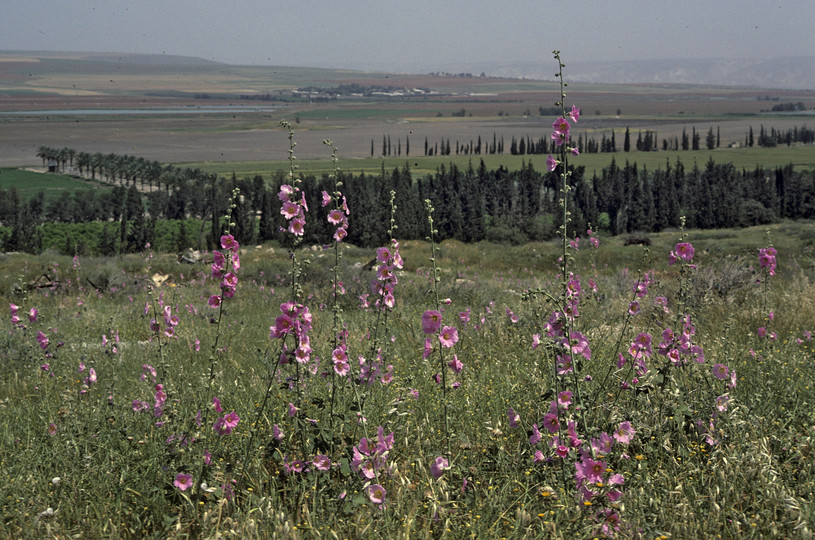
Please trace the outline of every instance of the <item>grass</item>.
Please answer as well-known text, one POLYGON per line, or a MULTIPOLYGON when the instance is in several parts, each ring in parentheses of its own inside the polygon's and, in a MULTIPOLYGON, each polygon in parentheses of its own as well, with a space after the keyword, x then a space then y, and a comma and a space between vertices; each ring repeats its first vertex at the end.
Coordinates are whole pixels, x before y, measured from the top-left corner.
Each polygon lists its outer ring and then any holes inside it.
POLYGON ((64 174, 42 173, 15 168, 0 168, 0 189, 16 189, 20 196, 21 200, 27 200, 42 191, 45 195, 45 201, 49 201, 61 198, 78 190, 97 188, 100 184, 94 183, 64 174))
MULTIPOLYGON (((557 242, 512 247, 444 241, 436 258, 444 324, 458 326, 459 340, 441 363, 455 353, 465 368, 446 377, 462 386, 444 395, 432 376, 440 371, 439 348, 423 360, 422 312, 432 308, 430 246, 422 241, 400 246, 405 263, 395 290, 397 304, 383 327, 374 310, 360 310, 358 296, 367 293, 374 273, 363 268, 374 252, 342 245, 338 276, 346 291, 339 301, 353 374, 358 373, 357 354, 373 362, 374 336, 381 337, 382 374, 394 366, 390 384, 357 385, 328 375, 334 331, 332 301, 334 251, 301 249, 303 301, 314 314, 310 343, 322 361, 315 377, 301 370, 302 387, 294 383, 297 363, 274 368, 281 344, 268 336, 282 303, 291 298, 288 253, 276 245, 242 249, 237 294, 219 311, 205 305, 218 288, 207 265, 179 266, 172 255, 153 254, 73 260, 51 254, 2 256, 1 301, 18 305, 25 326, 3 334, 0 386, 0 535, 12 537, 212 537, 225 534, 243 537, 538 537, 571 538, 599 534, 609 512, 621 519, 620 535, 636 537, 809 537, 814 516, 812 446, 815 394, 810 375, 814 352, 805 332, 815 327, 815 264, 810 223, 785 222, 768 228, 685 232, 696 249, 695 268, 665 262, 682 233, 676 230, 651 235, 651 248, 624 245, 624 238, 601 238, 597 250, 582 244, 570 266, 583 285, 578 326, 591 345, 590 359, 584 359, 579 382, 552 374, 555 350, 548 341, 533 351, 532 334, 541 333, 554 307, 542 294, 523 299, 523 291, 540 289, 558 297, 557 242), (555 456, 541 422, 557 387, 581 393, 584 412, 560 411, 577 422, 578 433, 586 442, 631 420, 636 433, 631 441, 592 455, 605 464, 604 482, 621 473, 622 497, 616 504, 600 494, 584 505, 575 498, 575 466, 583 460, 574 451, 564 459, 555 456), (628 367, 616 369, 617 358, 642 331, 653 336, 654 349, 666 324, 681 332, 683 313, 689 314, 706 360, 670 370, 656 350, 636 384, 628 367), (375 481, 387 489, 387 508, 369 502, 365 479, 353 469, 352 449, 364 435, 375 439, 378 425, 395 440, 375 481), (326 472, 284 473, 296 459, 310 460, 316 453, 328 454, 336 465, 326 472), (451 467, 435 479, 429 466, 445 453, 444 402, 450 415, 451 467), (652 279, 639 316, 626 315, 633 287, 646 271, 652 279), (768 278, 758 266, 757 250, 769 242, 778 249, 778 274, 768 278), (163 327, 162 304, 180 319, 173 338, 149 330, 151 317, 163 327), (219 437, 211 428, 215 419, 233 410, 241 417, 233 432, 219 437), (711 376, 711 366, 721 363, 738 372, 736 388, 711 376), (153 414, 157 383, 167 395, 160 417, 153 414), (193 487, 182 491, 172 484, 180 473, 191 474, 193 487), (530 446, 533 422, 543 431, 543 442, 530 446), (510 407, 518 413, 522 427, 511 428, 507 414, 510 407), (668 298, 669 315, 653 304, 656 296, 668 298), (730 397, 726 412, 715 410, 719 396, 730 397), (758 337, 759 326, 776 333, 776 339, 758 337), (46 351, 37 344, 39 331, 50 340, 46 351), (297 403, 302 413, 289 417, 289 403, 297 403), (133 402, 145 401, 147 411, 135 412, 133 402), (31 307, 39 310, 36 322, 26 318, 31 307), (223 412, 213 409, 213 396, 219 397, 223 412), (367 423, 355 421, 361 404, 367 423), (274 425, 283 429, 282 441, 274 438, 274 425), (462 323, 458 313, 469 312, 470 322, 462 323), (620 390, 624 381, 640 390, 620 390), (92 367, 98 380, 86 380, 92 367)), ((611 487, 590 485, 595 492, 606 493, 611 487)))

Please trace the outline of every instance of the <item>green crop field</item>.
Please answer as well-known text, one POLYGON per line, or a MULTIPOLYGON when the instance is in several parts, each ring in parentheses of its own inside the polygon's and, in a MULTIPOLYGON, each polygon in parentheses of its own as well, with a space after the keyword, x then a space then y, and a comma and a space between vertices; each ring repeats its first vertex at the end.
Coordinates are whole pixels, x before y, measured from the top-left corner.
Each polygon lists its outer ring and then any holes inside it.
POLYGON ((1 168, 0 173, 0 189, 14 189, 19 193, 21 200, 27 200, 40 192, 44 192, 46 201, 58 199, 68 194, 72 194, 78 190, 95 188, 110 189, 108 184, 97 183, 63 174, 44 173, 12 168, 1 168))

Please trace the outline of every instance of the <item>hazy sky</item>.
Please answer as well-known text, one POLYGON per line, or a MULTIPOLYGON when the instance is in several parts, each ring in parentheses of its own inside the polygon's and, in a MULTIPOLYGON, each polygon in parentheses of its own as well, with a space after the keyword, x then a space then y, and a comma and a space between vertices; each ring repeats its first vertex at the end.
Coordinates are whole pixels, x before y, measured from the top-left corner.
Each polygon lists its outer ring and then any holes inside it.
POLYGON ((782 56, 815 55, 815 1, 721 0, 607 0, 572 2, 541 0, 481 0, 457 1, 435 0, 294 0, 287 2, 276 0, 21 0, 4 2, 0 24, 0 50, 58 50, 181 54, 236 64, 266 64, 356 68, 360 69, 389 67, 394 71, 478 62, 549 62, 552 49, 560 49, 565 61, 745 57, 768 58, 782 56))

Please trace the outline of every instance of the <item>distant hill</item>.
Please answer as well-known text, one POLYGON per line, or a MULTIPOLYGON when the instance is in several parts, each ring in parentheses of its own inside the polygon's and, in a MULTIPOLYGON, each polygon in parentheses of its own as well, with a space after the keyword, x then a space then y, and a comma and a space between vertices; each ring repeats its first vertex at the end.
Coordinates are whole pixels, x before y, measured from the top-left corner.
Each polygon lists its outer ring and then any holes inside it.
MULTIPOLYGON (((690 84, 762 88, 811 90, 815 89, 815 56, 800 57, 785 57, 770 59, 682 59, 602 62, 567 62, 565 75, 569 82, 601 83, 690 84)), ((458 72, 462 71, 477 73, 485 72, 489 75, 540 80, 552 80, 554 69, 551 63, 485 63, 442 67, 445 71, 458 72)))
MULTIPOLYGON (((815 90, 815 56, 802 56, 767 59, 679 59, 628 61, 566 61, 565 77, 569 82, 625 84, 684 84, 777 89, 815 90)), ((486 75, 493 77, 547 81, 554 81, 554 66, 551 61, 531 62, 495 62, 491 61, 432 64, 417 63, 403 66, 368 64, 333 66, 322 65, 319 61, 308 69, 375 71, 383 73, 416 74, 440 73, 486 75)), ((160 67, 175 66, 191 68, 223 67, 261 69, 274 67, 257 65, 247 66, 230 65, 202 58, 167 54, 106 53, 35 51, 0 51, 0 56, 81 60, 86 62, 109 63, 160 67)))

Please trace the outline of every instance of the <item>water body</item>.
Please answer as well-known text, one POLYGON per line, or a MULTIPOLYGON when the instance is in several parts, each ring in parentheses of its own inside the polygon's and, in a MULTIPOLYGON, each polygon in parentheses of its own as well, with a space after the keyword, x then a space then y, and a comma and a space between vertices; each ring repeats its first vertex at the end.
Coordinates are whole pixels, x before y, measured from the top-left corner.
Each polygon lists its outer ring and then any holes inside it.
POLYGON ((253 113, 271 112, 279 110, 282 106, 260 106, 237 105, 233 106, 197 106, 170 108, 119 109, 63 109, 16 111, 0 111, 0 116, 109 116, 164 115, 187 115, 253 113))

